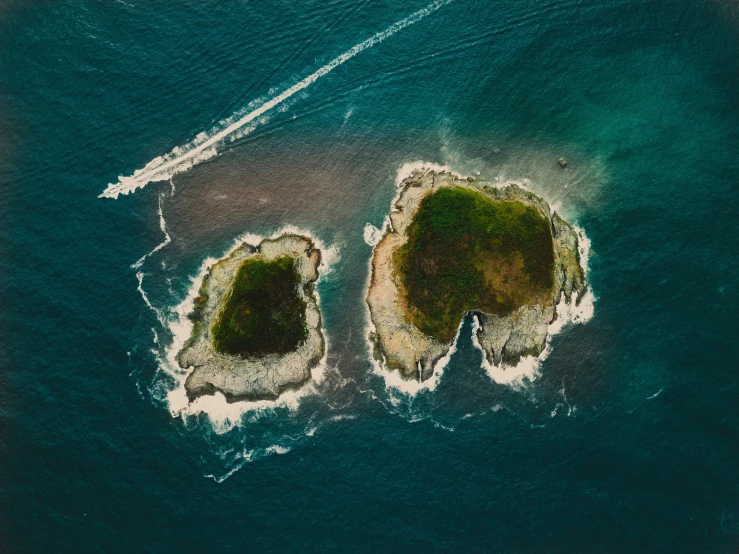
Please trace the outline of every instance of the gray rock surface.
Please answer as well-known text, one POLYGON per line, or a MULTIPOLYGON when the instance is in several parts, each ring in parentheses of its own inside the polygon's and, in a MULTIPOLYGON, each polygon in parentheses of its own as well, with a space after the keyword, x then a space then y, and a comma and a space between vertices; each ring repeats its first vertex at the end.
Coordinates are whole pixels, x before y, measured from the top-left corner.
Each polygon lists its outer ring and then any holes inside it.
POLYGON ((200 396, 222 392, 229 403, 241 400, 275 399, 285 390, 298 388, 311 378, 311 370, 318 365, 324 354, 325 342, 321 326, 321 316, 313 289, 318 273, 321 255, 311 240, 305 237, 287 233, 275 239, 265 239, 255 247, 244 243, 211 267, 204 279, 191 318, 193 322, 193 333, 176 358, 182 368, 193 368, 184 385, 190 402, 200 396), (299 293, 306 303, 306 321, 309 337, 294 351, 280 356, 273 354, 258 358, 245 358, 217 353, 212 347, 210 328, 221 308, 241 264, 247 258, 260 257, 269 260, 285 256, 293 257, 301 277, 299 293))
POLYGON ((374 248, 367 301, 374 330, 370 333, 376 359, 383 362, 386 369, 399 371, 405 379, 426 380, 432 376, 437 362, 448 353, 453 343, 445 344, 420 332, 406 317, 405 301, 400 294, 392 261, 393 252, 407 241, 406 231, 423 198, 442 187, 466 187, 480 190, 495 200, 506 201, 519 201, 534 207, 551 221, 554 253, 554 280, 550 299, 541 305, 523 306, 505 316, 498 316, 477 311, 472 311, 478 319, 477 339, 489 363, 496 365, 515 365, 522 356, 539 355, 546 346, 549 326, 557 317, 556 307, 563 295, 567 302, 580 300, 586 289, 584 273, 579 260, 577 236, 572 227, 557 214, 551 212, 549 205, 536 195, 513 184, 501 187, 470 178, 461 179, 448 172, 427 171, 416 171, 401 183, 402 187, 394 203, 382 239, 374 248))

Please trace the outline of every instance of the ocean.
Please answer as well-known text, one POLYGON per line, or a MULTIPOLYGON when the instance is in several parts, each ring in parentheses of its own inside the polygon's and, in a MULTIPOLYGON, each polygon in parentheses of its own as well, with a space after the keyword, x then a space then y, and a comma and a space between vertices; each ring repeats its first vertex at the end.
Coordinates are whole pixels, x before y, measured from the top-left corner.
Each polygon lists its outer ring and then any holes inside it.
POLYGON ((739 547, 739 361, 736 353, 739 258, 739 7, 731 0, 395 1, 339 0, 146 3, 4 0, 0 13, 0 552, 336 551, 639 552, 736 552, 739 547), (588 279, 594 302, 586 321, 567 325, 550 341, 547 358, 521 375, 489 375, 472 340, 473 320, 465 319, 451 360, 430 386, 405 388, 371 363, 366 295, 372 226, 381 228, 404 170, 433 163, 489 182, 519 182, 545 199, 589 238, 588 279), (312 234, 327 254, 318 290, 328 344, 327 356, 310 385, 277 401, 228 404, 213 397, 187 406, 178 392, 183 376, 171 361, 187 332, 187 307, 208 264, 242 241, 288 228, 312 234))

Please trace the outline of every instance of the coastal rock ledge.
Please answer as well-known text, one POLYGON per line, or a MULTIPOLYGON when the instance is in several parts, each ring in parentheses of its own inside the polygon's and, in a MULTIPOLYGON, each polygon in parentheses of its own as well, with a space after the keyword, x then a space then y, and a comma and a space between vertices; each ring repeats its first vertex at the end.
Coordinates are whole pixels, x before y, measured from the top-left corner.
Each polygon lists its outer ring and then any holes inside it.
POLYGON ((193 368, 184 384, 189 401, 201 396, 221 392, 228 402, 247 400, 275 399, 284 391, 298 388, 311 378, 311 370, 319 364, 324 355, 325 345, 320 312, 314 290, 322 255, 310 239, 296 234, 284 234, 276 238, 263 240, 256 246, 244 243, 212 266, 204 278, 190 318, 194 322, 191 336, 177 356, 178 364, 184 369, 193 368), (215 325, 233 291, 240 270, 247 260, 264 260, 269 262, 286 258, 292 259, 291 266, 297 274, 297 295, 304 303, 303 338, 296 347, 287 352, 253 356, 232 355, 217 351, 214 346, 215 325))
MULTIPOLYGON (((536 195, 514 184, 498 186, 469 178, 460 178, 450 173, 427 170, 415 172, 401 183, 401 188, 392 206, 382 237, 374 248, 367 300, 373 328, 370 333, 375 358, 387 370, 397 370, 404 379, 423 381, 432 377, 437 362, 448 354, 455 340, 440 340, 424 333, 411 322, 409 300, 396 266, 396 254, 409 240, 407 232, 424 199, 444 188, 461 188, 477 191, 498 202, 518 202, 534 208, 547 221, 551 237, 551 280, 539 295, 537 303, 517 306, 508 313, 491 314, 475 309, 466 309, 453 320, 461 322, 469 312, 477 319, 476 341, 489 364, 501 367, 516 365, 523 356, 538 356, 545 349, 550 325, 558 318, 557 308, 563 298, 569 304, 579 304, 586 291, 586 282, 578 251, 578 237, 573 228, 536 195)), ((494 266, 498 259, 489 262, 494 266)))

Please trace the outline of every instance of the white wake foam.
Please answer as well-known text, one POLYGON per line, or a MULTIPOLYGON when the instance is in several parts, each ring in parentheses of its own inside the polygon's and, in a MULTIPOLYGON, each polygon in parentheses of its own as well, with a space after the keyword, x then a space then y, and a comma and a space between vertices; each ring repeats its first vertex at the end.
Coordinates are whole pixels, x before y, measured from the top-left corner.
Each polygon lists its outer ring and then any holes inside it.
MULTIPOLYGON (((167 230, 166 223, 163 215, 162 204, 162 197, 160 194, 159 198, 157 211, 159 218, 160 229, 164 235, 164 240, 153 249, 131 265, 131 269, 137 269, 141 267, 146 259, 171 243, 171 238, 167 230)), ((172 181, 172 191, 174 191, 174 185, 172 181)))
MULTIPOLYGON (((167 327, 167 320, 165 316, 161 310, 152 305, 146 293, 143 288, 143 284, 144 272, 137 272, 136 276, 138 283, 137 289, 145 303, 147 307, 155 313, 158 320, 163 327, 167 327)), ((158 342, 158 336, 157 339, 158 342)))
POLYGON ((368 39, 356 45, 281 93, 262 103, 256 108, 217 131, 210 134, 201 133, 190 143, 174 149, 168 154, 156 158, 129 176, 120 176, 118 182, 109 184, 100 197, 116 198, 121 194, 129 194, 151 182, 169 180, 174 174, 186 171, 195 165, 212 158, 218 154, 217 148, 227 139, 237 134, 242 136, 254 128, 260 122, 259 118, 297 93, 307 88, 316 81, 361 52, 381 42, 407 27, 417 22, 453 0, 437 0, 426 7, 395 23, 383 31, 377 33, 368 39))

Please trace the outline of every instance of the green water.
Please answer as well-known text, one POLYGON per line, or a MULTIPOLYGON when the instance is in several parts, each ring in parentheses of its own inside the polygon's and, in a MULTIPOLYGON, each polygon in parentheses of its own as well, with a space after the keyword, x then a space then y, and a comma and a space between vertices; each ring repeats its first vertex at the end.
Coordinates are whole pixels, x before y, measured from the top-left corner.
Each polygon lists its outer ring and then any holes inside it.
POLYGON ((730 1, 487 2, 456 0, 362 51, 218 144, 218 156, 117 199, 97 198, 107 187, 203 133, 205 141, 367 39, 426 6, 425 2, 183 3, 164 7, 123 3, 7 2, 0 8, 0 496, 0 550, 8 552, 226 550, 466 550, 502 552, 732 552, 739 544, 737 302, 739 130, 739 15, 730 1), (465 323, 454 355, 435 388, 410 396, 389 387, 368 361, 365 295, 370 248, 363 239, 364 224, 381 225, 394 194, 398 168, 421 159, 492 181, 521 180, 584 230, 591 242, 588 278, 596 299, 592 320, 562 329, 535 379, 500 384, 486 374, 465 323), (176 408, 170 395, 178 383, 167 364, 177 312, 207 258, 222 256, 244 232, 267 236, 287 225, 310 231, 332 252, 332 263, 318 287, 328 341, 327 364, 312 389, 279 404, 238 407, 219 418, 176 408))

